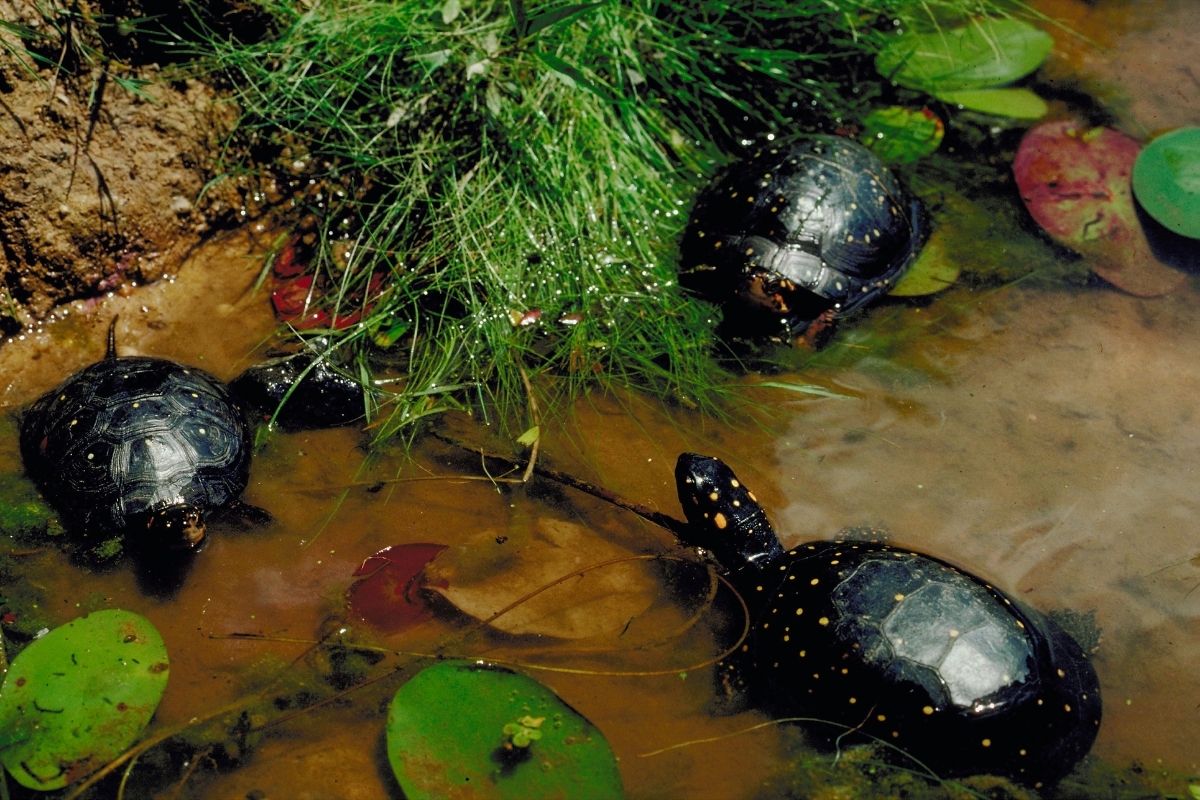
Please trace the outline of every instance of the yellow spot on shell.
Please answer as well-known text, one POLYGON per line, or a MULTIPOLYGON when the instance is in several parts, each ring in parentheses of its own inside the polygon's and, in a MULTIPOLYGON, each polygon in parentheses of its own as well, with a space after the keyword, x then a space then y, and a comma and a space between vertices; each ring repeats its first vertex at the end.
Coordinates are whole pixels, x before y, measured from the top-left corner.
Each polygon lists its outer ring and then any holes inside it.
POLYGON ((853 704, 852 705, 857 703, 857 699, 853 696, 849 698, 848 699, 849 704, 853 704))
POLYGON ((797 607, 794 613, 798 616, 803 614, 803 608, 801 607, 797 607))
POLYGON ((810 585, 815 586, 819 584, 819 578, 814 578, 810 580, 810 585))
POLYGON ((723 530, 727 527, 727 520, 724 514, 717 512, 713 518, 713 522, 718 529, 723 530))
POLYGON ((818 619, 818 624, 822 626, 827 626, 829 623, 829 618, 824 616, 818 619))
POLYGON ((730 483, 733 488, 738 488, 740 485, 739 481, 735 478, 731 479, 730 483))
POLYGON ((934 707, 927 705, 922 708, 922 713, 927 716, 934 714, 934 707))
POLYGON ((756 502, 757 502, 757 499, 753 492, 748 491, 747 494, 750 500, 756 502))
POLYGON ((885 722, 887 718, 885 714, 878 714, 876 718, 878 722, 885 722))
POLYGON ((906 596, 902 593, 897 593, 894 595, 894 599, 897 603, 898 602, 902 601, 905 597, 906 596))
POLYGON ((981 745, 986 748, 991 746, 991 740, 987 738, 983 738, 981 742, 981 745))
POLYGON ((719 499, 719 492, 714 491, 709 494, 710 501, 715 502, 719 499))

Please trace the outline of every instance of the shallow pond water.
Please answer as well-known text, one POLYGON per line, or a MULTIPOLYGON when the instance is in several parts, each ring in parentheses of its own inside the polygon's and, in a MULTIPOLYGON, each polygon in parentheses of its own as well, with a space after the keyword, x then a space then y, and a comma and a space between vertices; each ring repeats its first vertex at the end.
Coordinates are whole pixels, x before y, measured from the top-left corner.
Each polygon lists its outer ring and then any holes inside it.
MULTIPOLYGON (((866 324, 918 332, 885 356, 784 378, 821 384, 844 396, 816 397, 775 390, 758 391, 760 423, 710 421, 634 398, 589 398, 541 443, 546 463, 657 510, 680 517, 671 471, 677 454, 688 449, 720 456, 758 493, 787 546, 861 525, 885 528, 893 540, 959 564, 1036 607, 1091 612, 1102 634, 1094 659, 1106 703, 1095 757, 1182 795, 1185 776, 1200 774, 1200 498, 1200 437, 1195 400, 1200 394, 1200 300, 1195 281, 1169 297, 1142 301, 1105 287, 951 290, 927 305, 882 307, 866 324)), ((529 671, 598 725, 613 744, 630 797, 772 797, 795 738, 785 729, 766 727, 725 739, 766 719, 752 710, 715 715, 711 670, 700 665, 721 649, 700 624, 656 647, 632 648, 614 634, 583 642, 484 634, 451 613, 392 637, 348 617, 344 597, 358 564, 381 547, 406 542, 440 542, 469 562, 498 538, 524 544, 550 520, 576 522, 582 534, 634 553, 679 553, 669 533, 608 504, 540 480, 524 490, 488 482, 481 461, 441 442, 424 442, 407 459, 399 452, 367 457, 358 432, 338 430, 275 435, 256 457, 246 498, 275 516, 266 527, 218 526, 177 594, 147 593, 128 568, 89 572, 56 550, 0 542, 20 567, 25 595, 44 599, 36 615, 55 625, 95 608, 119 607, 141 612, 162 631, 171 655, 171 679, 151 732, 204 723, 216 710, 217 747, 179 773, 176 797, 376 798, 399 795, 381 754, 385 703, 397 686, 432 654, 489 658, 529 671), (352 639, 391 651, 353 667, 375 681, 336 697, 325 678, 353 671, 316 638, 344 628, 352 639), (235 768, 214 769, 236 746, 227 734, 244 708, 251 748, 235 768), (257 698, 328 699, 301 714, 257 698)), ((206 247, 171 281, 97 303, 76 303, 54 325, 0 348, 0 407, 10 414, 100 353, 106 320, 119 313, 119 350, 177 358, 230 378, 253 360, 274 327, 264 295, 250 291, 267 240, 244 232, 206 247)), ((1047 3, 1111 47, 1151 34, 1105 4, 1047 3), (1123 41, 1105 20, 1118 20, 1130 31, 1123 41)), ((673 584, 648 571, 661 629, 672 630, 673 584)), ((14 423, 0 426, 0 473, 20 473, 14 423)), ((1167 37, 1197 13, 1186 3, 1154 3, 1167 37)), ((1148 131, 1179 111, 1162 96, 1147 110, 1127 111, 1148 131)), ((462 439, 488 440, 468 419, 451 424, 462 439)), ((567 587, 551 602, 567 606, 582 596, 567 587)), ((1123 49, 1121 58, 1134 69, 1157 70, 1123 49)), ((1178 89, 1196 114, 1197 91, 1178 89)), ((1074 57, 1063 69, 1088 69, 1086 59, 1074 57)), ((592 563, 585 545, 572 569, 592 563)))

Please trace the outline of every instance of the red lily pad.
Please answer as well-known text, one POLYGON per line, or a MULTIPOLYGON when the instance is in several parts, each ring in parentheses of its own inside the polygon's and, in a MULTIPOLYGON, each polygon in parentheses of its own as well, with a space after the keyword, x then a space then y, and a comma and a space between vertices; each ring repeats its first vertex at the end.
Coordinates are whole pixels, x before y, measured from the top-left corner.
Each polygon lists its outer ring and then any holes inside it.
POLYGON ((1138 141, 1111 128, 1088 128, 1071 119, 1038 125, 1026 133, 1014 159, 1013 172, 1022 199, 1034 220, 1056 241, 1084 255, 1092 271, 1120 289, 1136 296, 1160 296, 1178 289, 1187 277, 1163 264, 1153 254, 1138 220, 1131 189, 1131 172, 1141 147, 1138 141))
POLYGON ((347 593, 348 604, 353 613, 374 627, 386 633, 395 633, 418 624, 432 617, 433 613, 421 590, 429 585, 446 586, 444 581, 430 583, 425 578, 424 570, 427 564, 445 549, 446 545, 431 543, 412 543, 386 547, 365 559, 353 575, 361 579, 352 584, 347 593))

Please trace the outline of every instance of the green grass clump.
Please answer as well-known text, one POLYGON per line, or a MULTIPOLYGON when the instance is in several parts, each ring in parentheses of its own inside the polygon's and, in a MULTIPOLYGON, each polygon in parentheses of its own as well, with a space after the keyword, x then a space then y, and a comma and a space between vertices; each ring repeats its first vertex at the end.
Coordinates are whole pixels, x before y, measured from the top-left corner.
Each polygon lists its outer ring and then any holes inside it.
POLYGON ((874 45, 899 17, 932 19, 995 8, 988 0, 871 3, 827 0, 765 0, 755 3, 631 0, 527 5, 525 1, 330 0, 319 4, 258 0, 273 34, 247 43, 208 28, 197 50, 232 92, 243 115, 230 151, 230 172, 247 168, 252 148, 275 147, 321 190, 308 195, 318 222, 312 232, 313 305, 326 308, 329 320, 355 320, 332 334, 335 348, 354 353, 357 374, 367 381, 386 363, 403 375, 381 409, 377 433, 385 438, 446 409, 471 409, 505 423, 526 424, 532 392, 563 400, 592 385, 633 387, 705 409, 717 409, 729 390, 712 353, 715 311, 677 289, 673 251, 696 189, 722 153, 751 132, 797 133, 827 127, 878 90, 868 63, 874 45))

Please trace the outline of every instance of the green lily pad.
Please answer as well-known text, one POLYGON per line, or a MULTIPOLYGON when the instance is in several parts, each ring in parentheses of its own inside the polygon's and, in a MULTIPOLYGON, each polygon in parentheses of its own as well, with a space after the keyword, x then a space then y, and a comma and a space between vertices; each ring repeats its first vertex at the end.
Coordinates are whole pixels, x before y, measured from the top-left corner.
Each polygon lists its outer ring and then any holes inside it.
POLYGON ((1191 238, 1200 238, 1200 127, 1190 127, 1176 130, 1156 138, 1146 146, 1138 156, 1133 167, 1132 184, 1135 197, 1149 215, 1172 232, 1191 238))
POLYGON ((468 661, 446 661, 423 669, 397 691, 389 707, 386 754, 407 800, 438 800, 445 797, 508 800, 584 797, 600 800, 624 796, 613 751, 600 731, 546 687, 528 677, 494 666, 468 661))
POLYGON ((46 791, 58 789, 85 776, 112 760, 136 741, 152 717, 162 697, 168 678, 168 657, 161 636, 148 620, 132 612, 104 609, 58 627, 23 650, 12 663, 0 691, 0 760, 19 783, 31 789, 46 791))
POLYGON ((889 292, 891 296, 904 297, 922 296, 936 293, 953 285, 957 280, 961 271, 960 263, 948 257, 941 228, 932 231, 929 239, 910 268, 889 292))
POLYGON ((924 33, 902 33, 880 51, 875 62, 877 72, 902 86, 932 93, 991 88, 1010 83, 1031 73, 1039 67, 1052 49, 1053 41, 1048 34, 1021 20, 1010 18, 986 18, 961 27, 924 33))
POLYGON ((949 91, 935 93, 937 97, 943 101, 982 113, 1022 120, 1036 120, 1045 116, 1049 110, 1046 101, 1029 89, 1018 87, 949 91))
POLYGON ((918 110, 896 106, 874 109, 863 121, 862 141, 885 162, 896 164, 913 163, 937 150, 944 136, 944 125, 941 119, 927 109, 918 110))

